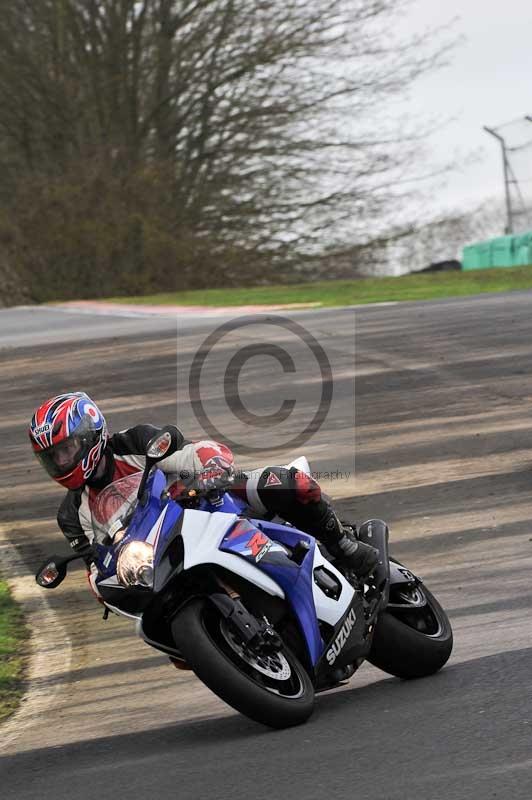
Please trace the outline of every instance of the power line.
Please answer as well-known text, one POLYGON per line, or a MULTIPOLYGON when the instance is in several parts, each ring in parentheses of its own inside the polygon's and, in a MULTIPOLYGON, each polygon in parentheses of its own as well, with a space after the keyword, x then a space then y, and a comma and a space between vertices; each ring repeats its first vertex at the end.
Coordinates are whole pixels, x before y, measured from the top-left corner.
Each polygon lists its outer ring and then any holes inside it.
MULTIPOLYGON (((496 128, 483 126, 484 130, 499 142, 502 157, 506 215, 505 234, 514 234, 517 219, 522 220, 519 224, 520 227, 532 227, 531 213, 532 209, 532 198, 525 199, 522 189, 523 185, 532 183, 532 178, 525 177, 519 169, 519 164, 515 162, 517 155, 522 153, 528 149, 532 149, 532 139, 524 142, 515 143, 515 134, 512 138, 512 127, 515 133, 519 124, 520 131, 524 123, 532 123, 532 114, 524 117, 501 125, 496 128), (507 140, 514 138, 513 144, 507 140), (500 132, 504 128, 505 136, 500 132)), ((530 161, 532 163, 532 151, 530 161)))

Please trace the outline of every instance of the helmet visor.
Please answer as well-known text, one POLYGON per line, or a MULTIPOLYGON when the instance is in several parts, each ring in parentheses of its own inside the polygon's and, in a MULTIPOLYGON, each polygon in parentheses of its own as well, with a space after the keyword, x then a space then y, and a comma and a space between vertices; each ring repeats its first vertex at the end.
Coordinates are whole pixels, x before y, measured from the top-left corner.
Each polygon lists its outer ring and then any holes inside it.
POLYGON ((90 417, 85 417, 72 435, 36 454, 43 467, 52 478, 59 478, 64 477, 73 471, 83 460, 97 441, 98 434, 90 417))

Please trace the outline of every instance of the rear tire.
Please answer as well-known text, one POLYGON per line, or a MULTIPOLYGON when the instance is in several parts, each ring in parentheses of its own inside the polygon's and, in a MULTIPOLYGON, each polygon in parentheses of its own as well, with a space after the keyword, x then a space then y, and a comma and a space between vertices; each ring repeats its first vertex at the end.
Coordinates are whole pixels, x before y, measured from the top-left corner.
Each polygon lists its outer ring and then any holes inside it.
POLYGON ((424 585, 419 587, 427 599, 426 609, 400 609, 386 610, 382 613, 377 622, 368 661, 382 670, 399 678, 408 679, 420 678, 433 674, 443 667, 449 658, 453 647, 453 636, 451 626, 446 613, 436 599, 424 585))
POLYGON ((273 728, 284 728, 304 723, 312 713, 314 705, 314 689, 306 671, 292 652, 284 646, 279 654, 259 660, 246 651, 217 609, 205 599, 196 598, 181 610, 172 622, 172 631, 178 648, 199 679, 221 699, 249 718, 273 728))

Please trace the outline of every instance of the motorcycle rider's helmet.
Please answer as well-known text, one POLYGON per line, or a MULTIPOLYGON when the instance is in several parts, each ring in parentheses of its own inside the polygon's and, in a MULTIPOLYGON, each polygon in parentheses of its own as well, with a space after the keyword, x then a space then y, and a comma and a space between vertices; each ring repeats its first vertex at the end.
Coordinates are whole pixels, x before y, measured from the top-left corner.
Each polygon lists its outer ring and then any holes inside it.
POLYGON ((29 429, 29 436, 35 454, 48 474, 61 485, 69 489, 78 489, 93 475, 102 457, 108 438, 106 420, 96 404, 84 392, 74 392, 55 396, 44 403, 34 412, 29 429))

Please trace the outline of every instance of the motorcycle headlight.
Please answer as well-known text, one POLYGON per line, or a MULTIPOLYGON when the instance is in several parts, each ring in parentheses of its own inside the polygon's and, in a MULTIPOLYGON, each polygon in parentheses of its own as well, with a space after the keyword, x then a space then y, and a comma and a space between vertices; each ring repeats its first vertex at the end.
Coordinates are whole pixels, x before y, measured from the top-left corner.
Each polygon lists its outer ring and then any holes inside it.
POLYGON ((117 566, 117 576, 120 583, 124 586, 133 586, 138 585, 151 588, 153 585, 153 546, 144 542, 136 541, 132 541, 124 546, 118 557, 117 566))

